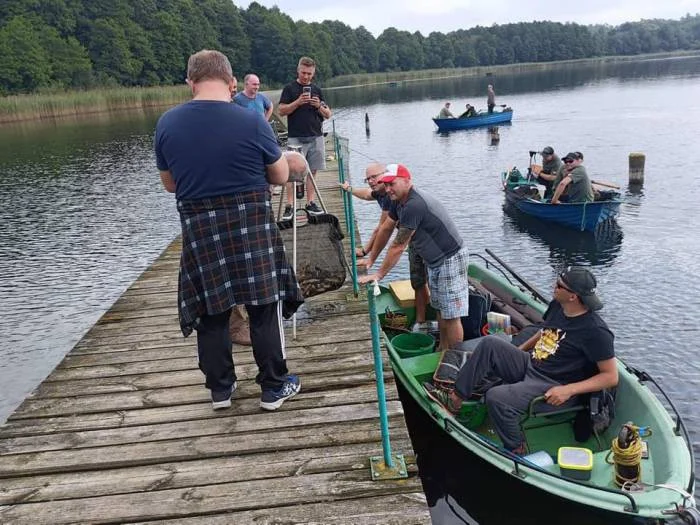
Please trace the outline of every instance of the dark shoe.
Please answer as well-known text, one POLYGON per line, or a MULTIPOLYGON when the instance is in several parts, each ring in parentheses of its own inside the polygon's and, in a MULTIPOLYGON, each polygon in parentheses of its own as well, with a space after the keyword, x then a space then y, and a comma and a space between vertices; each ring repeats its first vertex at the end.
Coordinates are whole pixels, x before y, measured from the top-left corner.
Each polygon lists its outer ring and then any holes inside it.
POLYGON ((322 209, 313 201, 310 201, 306 206, 306 210, 309 214, 314 215, 321 215, 324 213, 322 209))
POLYGON ((428 382, 424 382, 423 386, 427 394, 431 399, 439 404, 449 412, 454 415, 458 414, 461 408, 462 402, 458 406, 454 404, 450 396, 450 391, 436 387, 436 386, 428 382))
POLYGON ((294 214, 293 206, 288 204, 284 207, 284 211, 280 220, 285 221, 291 220, 293 218, 294 214))
POLYGON ((525 442, 522 442, 518 447, 510 451, 515 455, 524 456, 528 454, 528 451, 527 446, 525 442))
POLYGON ((290 374, 283 385, 277 390, 264 390, 261 397, 260 406, 262 409, 271 411, 279 408, 284 402, 297 394, 300 390, 301 386, 299 377, 295 375, 290 374))
POLYGON ((237 388, 237 382, 234 381, 231 389, 226 391, 218 392, 220 391, 211 391, 212 406, 213 410, 217 410, 231 407, 231 398, 233 394, 237 388))

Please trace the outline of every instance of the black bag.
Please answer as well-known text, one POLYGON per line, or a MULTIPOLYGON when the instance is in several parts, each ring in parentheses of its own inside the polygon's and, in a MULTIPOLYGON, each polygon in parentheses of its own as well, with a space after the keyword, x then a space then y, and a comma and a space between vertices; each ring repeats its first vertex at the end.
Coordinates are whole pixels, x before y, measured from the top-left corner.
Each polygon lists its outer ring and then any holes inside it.
POLYGON ((487 314, 491 307, 491 298, 488 292, 484 292, 474 289, 470 289, 469 294, 469 315, 461 318, 461 322, 464 334, 463 339, 464 341, 480 337, 482 327, 486 324, 487 314))
POLYGON ((599 436, 608 429, 615 416, 615 408, 616 388, 612 388, 592 393, 588 395, 588 410, 582 410, 576 416, 574 423, 574 436, 577 442, 586 442, 592 435, 599 436))

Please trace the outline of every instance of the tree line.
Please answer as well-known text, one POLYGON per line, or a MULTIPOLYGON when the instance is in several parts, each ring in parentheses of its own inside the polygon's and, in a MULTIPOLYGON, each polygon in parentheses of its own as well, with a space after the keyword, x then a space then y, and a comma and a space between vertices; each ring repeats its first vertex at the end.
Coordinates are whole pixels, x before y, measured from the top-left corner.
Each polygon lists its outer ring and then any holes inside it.
POLYGON ((0 95, 62 89, 83 89, 92 87, 173 85, 184 82, 186 61, 190 54, 204 48, 219 49, 228 56, 237 75, 256 72, 267 86, 279 86, 293 78, 298 56, 307 55, 317 60, 317 77, 321 80, 348 74, 494 65, 700 49, 700 15, 687 15, 679 20, 647 20, 615 26, 548 22, 515 23, 474 28, 447 33, 433 32, 426 36, 389 27, 377 39, 363 26, 354 29, 340 21, 307 22, 295 21, 276 7, 267 8, 253 1, 246 10, 238 8, 229 0, 4 0, 0 17, 0 95))

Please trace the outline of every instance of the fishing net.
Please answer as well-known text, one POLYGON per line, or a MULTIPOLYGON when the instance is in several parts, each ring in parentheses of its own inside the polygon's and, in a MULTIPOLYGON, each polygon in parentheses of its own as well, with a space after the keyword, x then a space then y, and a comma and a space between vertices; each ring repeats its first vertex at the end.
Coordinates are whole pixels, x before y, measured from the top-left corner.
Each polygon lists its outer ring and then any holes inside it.
MULTIPOLYGON (((346 266, 342 243, 343 235, 340 228, 338 218, 330 214, 315 215, 307 214, 308 219, 307 223, 297 223, 297 239, 296 243, 297 257, 296 276, 304 297, 307 298, 340 288, 346 280, 346 266)), ((293 246, 293 237, 292 220, 277 223, 284 241, 288 259, 292 264, 293 246)))

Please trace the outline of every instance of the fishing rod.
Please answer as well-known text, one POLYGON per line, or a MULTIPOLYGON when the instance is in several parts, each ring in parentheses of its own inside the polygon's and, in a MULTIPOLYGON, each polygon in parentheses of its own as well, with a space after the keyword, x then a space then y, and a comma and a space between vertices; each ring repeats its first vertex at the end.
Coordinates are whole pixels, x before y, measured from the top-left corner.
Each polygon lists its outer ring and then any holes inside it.
POLYGON ((536 288, 518 274, 511 268, 502 260, 491 251, 490 249, 486 248, 485 251, 497 262, 505 268, 515 279, 529 290, 536 297, 546 303, 549 303, 550 299, 546 297, 536 288))

